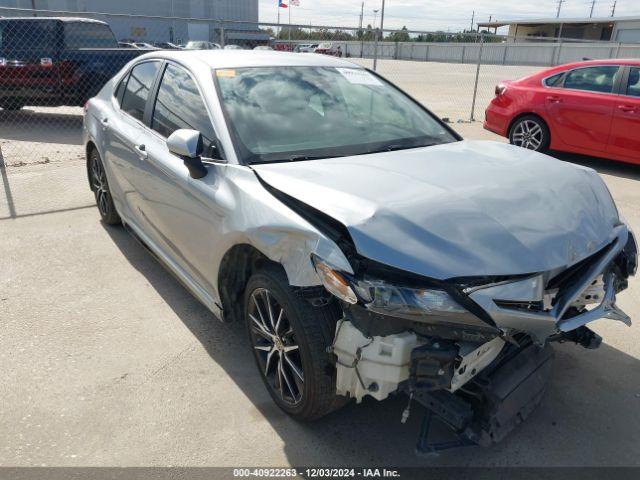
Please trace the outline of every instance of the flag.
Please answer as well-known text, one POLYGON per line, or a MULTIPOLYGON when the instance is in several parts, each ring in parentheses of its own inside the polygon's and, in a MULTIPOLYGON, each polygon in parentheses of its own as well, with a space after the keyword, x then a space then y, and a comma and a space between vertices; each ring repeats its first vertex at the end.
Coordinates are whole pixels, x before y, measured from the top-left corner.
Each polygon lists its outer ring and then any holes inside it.
POLYGON ((300 4, 300 0, 290 0, 290 2, 289 2, 291 6, 298 6, 299 8, 300 4))
POLYGON ((288 8, 288 7, 284 2, 283 0, 278 0, 279 4, 278 2, 278 7, 281 8, 288 8))

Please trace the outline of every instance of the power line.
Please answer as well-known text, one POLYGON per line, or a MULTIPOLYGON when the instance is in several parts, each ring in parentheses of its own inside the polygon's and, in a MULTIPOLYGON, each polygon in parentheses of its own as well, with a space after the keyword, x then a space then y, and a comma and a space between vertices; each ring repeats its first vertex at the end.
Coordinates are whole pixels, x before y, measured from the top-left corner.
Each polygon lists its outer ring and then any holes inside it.
POLYGON ((594 9, 596 1, 597 0, 592 0, 590 14, 590 18, 594 17, 593 16, 594 9))
POLYGON ((563 4, 565 0, 557 0, 557 3, 558 5, 556 18, 559 18, 560 16, 562 5, 563 4))
POLYGON ((611 17, 614 17, 615 16, 615 12, 617 3, 617 0, 613 2, 612 8, 611 17))

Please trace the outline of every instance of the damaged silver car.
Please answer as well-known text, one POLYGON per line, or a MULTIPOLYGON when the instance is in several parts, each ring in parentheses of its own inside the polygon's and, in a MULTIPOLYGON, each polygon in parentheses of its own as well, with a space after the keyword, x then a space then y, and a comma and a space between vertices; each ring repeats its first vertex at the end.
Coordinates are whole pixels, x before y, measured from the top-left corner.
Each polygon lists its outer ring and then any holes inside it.
POLYGON ((637 244, 627 224, 621 219, 607 187, 595 171, 501 143, 465 141, 421 105, 377 74, 338 58, 270 52, 210 51, 168 51, 145 54, 123 68, 86 107, 84 126, 88 179, 105 224, 125 224, 219 319, 245 322, 260 375, 275 403, 293 417, 304 420, 320 418, 352 398, 359 402, 367 395, 381 401, 393 394, 407 394, 409 406, 398 418, 406 421, 412 401, 427 408, 418 447, 423 452, 465 443, 488 445, 501 440, 540 403, 552 366, 551 342, 571 341, 593 349, 602 341, 587 325, 603 317, 630 324, 630 318, 616 306, 615 298, 637 269, 637 244), (456 433, 455 442, 431 443, 428 434, 431 419, 442 421, 456 433))

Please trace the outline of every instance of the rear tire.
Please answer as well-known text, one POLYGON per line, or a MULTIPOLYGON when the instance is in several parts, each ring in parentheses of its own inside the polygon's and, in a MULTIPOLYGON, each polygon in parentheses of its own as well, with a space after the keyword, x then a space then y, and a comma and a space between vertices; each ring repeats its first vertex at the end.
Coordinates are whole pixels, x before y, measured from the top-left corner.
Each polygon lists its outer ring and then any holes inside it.
POLYGON ((544 152, 549 148, 550 142, 550 132, 548 127, 544 121, 540 117, 533 115, 526 115, 516 120, 511 127, 509 133, 509 140, 511 144, 527 149, 540 152, 544 152))
POLYGON ((94 148, 91 152, 89 158, 89 173, 91 184, 91 188, 94 193, 99 212, 104 222, 109 225, 117 225, 121 223, 121 219, 116 210, 109 187, 104 166, 98 151, 94 148))
POLYGON ((245 321, 255 359, 263 381, 274 402, 286 413, 298 420, 312 420, 317 419, 343 406, 349 399, 336 395, 335 381, 336 371, 328 347, 332 344, 337 320, 340 316, 338 306, 333 302, 327 306, 315 307, 295 293, 289 285, 285 273, 277 266, 269 266, 252 275, 245 290, 244 307, 245 321))

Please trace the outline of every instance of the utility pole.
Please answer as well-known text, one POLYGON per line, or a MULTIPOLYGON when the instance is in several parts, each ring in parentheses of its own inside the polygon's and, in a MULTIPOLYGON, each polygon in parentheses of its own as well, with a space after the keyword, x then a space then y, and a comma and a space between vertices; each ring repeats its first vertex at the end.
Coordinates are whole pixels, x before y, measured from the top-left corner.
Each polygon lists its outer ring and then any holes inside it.
POLYGON ((472 17, 471 22, 470 32, 473 32, 474 30, 475 11, 475 9, 472 13, 472 17))
POLYGON ((617 3, 617 0, 613 2, 612 8, 611 17, 614 17, 615 16, 615 12, 617 3))
POLYGON ((596 1, 597 0, 592 0, 591 8, 590 13, 590 18, 594 17, 593 16, 594 9, 596 1))
POLYGON ((557 3, 558 5, 556 18, 559 18, 560 16, 562 4, 563 4, 565 0, 557 0, 557 3))
POLYGON ((361 6, 361 10, 359 18, 359 30, 362 31, 363 22, 364 8, 364 1, 362 1, 361 6))
POLYGON ((375 9, 373 10, 374 14, 374 20, 373 25, 374 31, 377 27, 376 26, 377 19, 377 15, 379 10, 377 9, 375 9))

